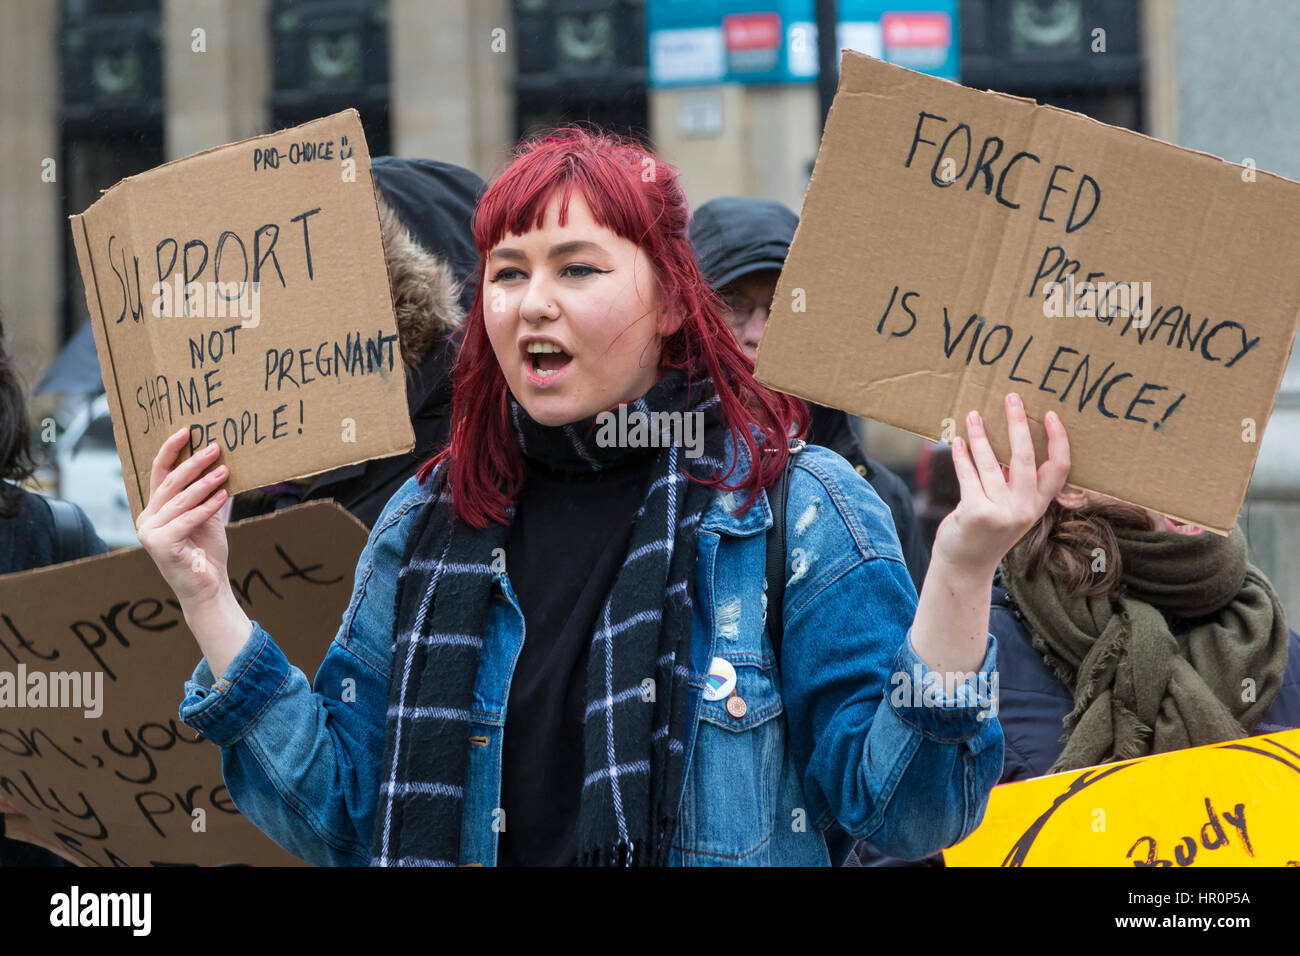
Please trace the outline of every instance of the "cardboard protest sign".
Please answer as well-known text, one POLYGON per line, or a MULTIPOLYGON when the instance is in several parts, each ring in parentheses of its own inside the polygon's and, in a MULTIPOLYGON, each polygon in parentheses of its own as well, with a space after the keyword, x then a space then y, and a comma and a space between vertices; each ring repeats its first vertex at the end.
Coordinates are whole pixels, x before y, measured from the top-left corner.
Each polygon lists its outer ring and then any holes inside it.
POLYGON ((943 852, 949 866, 1298 866, 1300 858, 1300 730, 1292 730, 995 786, 982 823, 967 839, 943 852))
POLYGON ((121 181, 81 215, 70 217, 132 514, 136 518, 148 502, 152 461, 162 443, 183 424, 191 429, 188 454, 212 441, 221 442, 229 493, 410 450, 414 444, 369 159, 358 113, 349 110, 298 127, 206 151, 121 181))
MULTIPOLYGON (((47 847, 81 866, 250 864, 281 865, 298 863, 240 815, 223 783, 220 749, 197 735, 176 716, 185 682, 202 656, 173 594, 142 547, 0 577, 0 795, 29 813, 8 819, 5 835, 47 847)), ((366 528, 334 502, 314 502, 230 525, 228 568, 235 594, 246 614, 269 632, 294 665, 314 675, 338 629, 352 592, 357 561, 368 537, 366 528)))
POLYGON ((756 376, 771 387, 937 439, 963 434, 966 411, 979 409, 1000 462, 1010 461, 1002 397, 1015 390, 1025 402, 1040 463, 1047 455, 1043 415, 1054 409, 1066 425, 1072 452, 1071 483, 1225 534, 1236 521, 1300 319, 1300 184, 1017 97, 977 91, 845 51, 837 92, 758 356, 756 376))

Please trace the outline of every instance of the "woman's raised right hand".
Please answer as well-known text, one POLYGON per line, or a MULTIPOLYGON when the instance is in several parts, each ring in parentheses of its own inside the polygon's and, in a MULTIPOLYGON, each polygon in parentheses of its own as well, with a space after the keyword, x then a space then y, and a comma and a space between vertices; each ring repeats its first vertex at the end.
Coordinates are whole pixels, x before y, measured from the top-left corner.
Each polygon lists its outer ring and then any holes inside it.
POLYGON ((173 469, 173 464, 188 435, 188 429, 181 428, 163 444, 153 462, 148 505, 136 521, 138 539, 186 611, 217 601, 230 587, 227 571, 228 546, 222 508, 229 494, 220 487, 228 476, 228 470, 223 464, 204 472, 219 460, 219 446, 216 442, 198 451, 173 469))

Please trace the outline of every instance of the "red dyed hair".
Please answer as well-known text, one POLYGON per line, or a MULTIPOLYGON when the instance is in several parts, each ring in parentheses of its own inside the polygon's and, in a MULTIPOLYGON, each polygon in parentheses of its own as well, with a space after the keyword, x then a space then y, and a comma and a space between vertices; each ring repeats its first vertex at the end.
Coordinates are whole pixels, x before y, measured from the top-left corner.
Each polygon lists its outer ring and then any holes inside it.
POLYGON ((749 448, 751 462, 758 462, 742 483, 724 485, 729 473, 703 483, 725 490, 748 490, 742 512, 779 476, 788 455, 787 435, 804 436, 809 422, 807 407, 801 400, 763 387, 753 377, 753 368, 719 313, 719 302, 698 269, 688 237, 689 208, 678 182, 678 169, 652 155, 634 139, 573 125, 521 141, 503 172, 479 199, 472 230, 480 258, 474 303, 466 317, 464 339, 454 370, 450 444, 416 471, 422 484, 436 465, 449 462, 449 480, 458 516, 472 527, 483 529, 490 519, 504 524, 506 507, 516 498, 524 479, 524 460, 508 423, 507 384, 489 340, 484 319, 484 277, 481 263, 507 233, 521 235, 543 225, 547 206, 554 192, 562 190, 558 222, 566 223, 568 203, 575 187, 582 193, 597 223, 640 247, 649 258, 669 313, 683 317, 679 329, 663 340, 658 374, 684 368, 690 381, 709 375, 715 384, 727 429, 749 448), (747 425, 752 421, 760 427, 768 453, 763 455, 747 425))

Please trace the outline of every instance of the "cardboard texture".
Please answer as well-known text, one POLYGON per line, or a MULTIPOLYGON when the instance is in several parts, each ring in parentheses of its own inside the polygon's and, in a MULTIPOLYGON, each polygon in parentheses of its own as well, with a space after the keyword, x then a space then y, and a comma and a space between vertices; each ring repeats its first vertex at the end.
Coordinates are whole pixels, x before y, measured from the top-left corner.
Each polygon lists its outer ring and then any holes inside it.
MULTIPOLYGON (((196 736, 176 715, 186 682, 202 655, 173 594, 142 547, 0 577, 0 794, 29 813, 7 818, 7 835, 46 847, 81 866, 299 864, 239 814, 223 784, 220 748, 196 736), (54 674, 77 675, 80 697, 71 696, 72 683, 54 674), (46 685, 41 707, 31 707, 39 683, 46 685)), ((294 665, 313 675, 337 632, 352 592, 356 564, 369 534, 367 528, 334 502, 313 502, 233 524, 228 529, 230 575, 236 596, 248 616, 267 630, 294 665)))
POLYGON ((943 852, 948 866, 1168 866, 1300 866, 1300 758, 1300 730, 1292 730, 1026 780, 994 787, 982 824, 965 840, 943 852))
POLYGON ((1010 462, 1002 398, 1015 390, 1025 402, 1040 464, 1047 454, 1043 415, 1054 408, 1066 426, 1073 458, 1069 482, 1225 534, 1236 522, 1300 319, 1300 184, 1024 99, 976 91, 845 50, 838 85, 797 229, 758 352, 756 378, 771 387, 901 428, 933 440, 964 434, 965 414, 979 409, 999 461, 1010 462))
POLYGON ((118 182, 83 214, 70 218, 132 515, 137 518, 148 502, 152 461, 162 443, 183 424, 191 429, 184 457, 214 440, 222 445, 221 461, 231 469, 225 487, 231 493, 410 450, 414 443, 368 155, 358 112, 349 110, 301 126, 203 152, 118 182))

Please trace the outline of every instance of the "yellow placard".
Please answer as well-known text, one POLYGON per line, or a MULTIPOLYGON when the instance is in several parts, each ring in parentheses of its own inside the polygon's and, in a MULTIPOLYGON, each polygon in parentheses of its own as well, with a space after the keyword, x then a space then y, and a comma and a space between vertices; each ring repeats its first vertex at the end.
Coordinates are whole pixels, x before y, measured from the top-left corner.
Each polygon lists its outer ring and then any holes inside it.
POLYGON ((1297 729, 1010 783, 994 788, 982 825, 964 841, 943 852, 947 864, 955 866, 1300 866, 1300 733, 1297 729))

